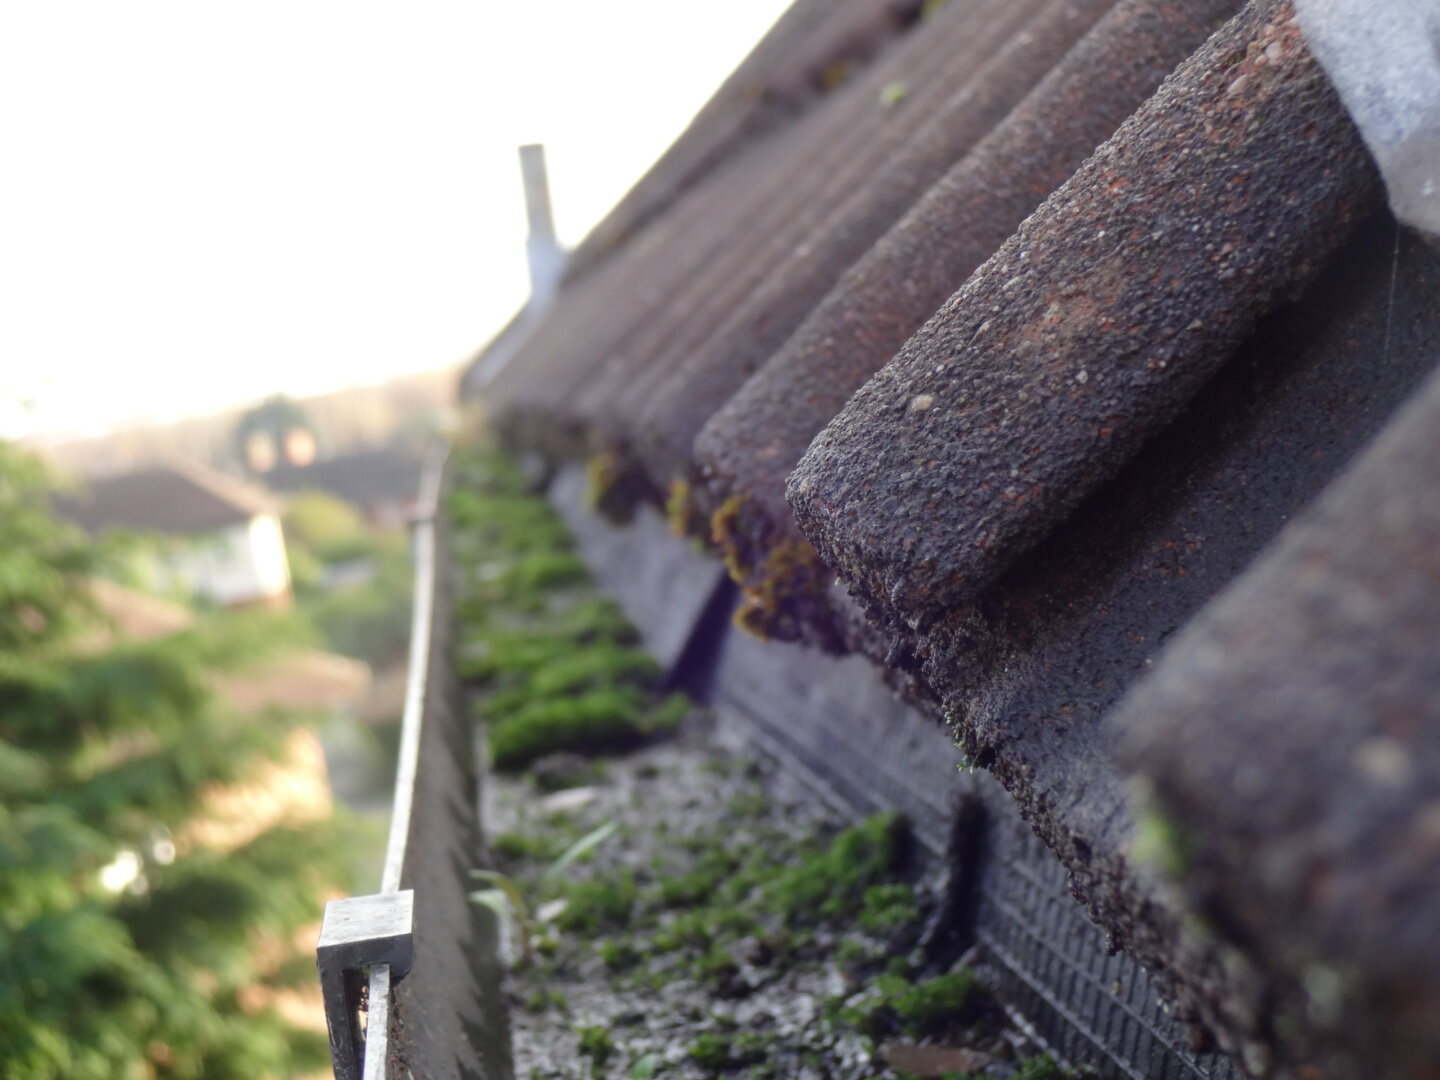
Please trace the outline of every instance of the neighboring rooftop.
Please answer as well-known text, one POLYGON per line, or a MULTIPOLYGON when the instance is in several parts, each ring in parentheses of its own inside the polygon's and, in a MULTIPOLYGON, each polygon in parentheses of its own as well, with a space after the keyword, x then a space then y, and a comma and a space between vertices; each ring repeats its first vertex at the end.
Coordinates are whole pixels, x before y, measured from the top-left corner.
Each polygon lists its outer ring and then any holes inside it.
POLYGON ((54 501, 56 511, 91 532, 112 528, 186 535, 205 533, 246 522, 259 514, 277 512, 278 504, 266 492, 242 481, 223 475, 200 464, 175 462, 96 479, 74 492, 58 493, 54 501))
POLYGON ((366 507, 380 501, 397 500, 414 500, 418 494, 423 454, 417 449, 401 445, 360 451, 324 458, 306 466, 278 465, 265 476, 266 483, 275 490, 289 494, 313 489, 328 492, 358 507, 366 507))

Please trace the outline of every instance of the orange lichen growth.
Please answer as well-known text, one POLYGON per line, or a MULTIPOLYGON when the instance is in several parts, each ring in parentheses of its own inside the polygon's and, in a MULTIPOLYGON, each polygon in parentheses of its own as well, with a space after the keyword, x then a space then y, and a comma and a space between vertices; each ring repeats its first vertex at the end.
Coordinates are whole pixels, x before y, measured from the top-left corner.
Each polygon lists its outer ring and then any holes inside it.
POLYGON ((587 463, 588 489, 587 498, 590 508, 616 524, 629 524, 637 507, 645 498, 646 487, 638 471, 627 456, 617 450, 605 450, 591 456, 587 463))
POLYGON ((688 537, 707 542, 710 538, 706 519, 696 499, 692 485, 685 478, 677 478, 671 483, 665 506, 666 517, 672 533, 681 538, 688 537))
POLYGON ((764 640, 795 640, 800 637, 805 610, 822 603, 833 576, 814 547, 802 538, 774 539, 762 515, 747 512, 747 501, 737 494, 726 500, 711 518, 711 536, 732 579, 741 587, 741 602, 734 615, 734 625, 764 640))

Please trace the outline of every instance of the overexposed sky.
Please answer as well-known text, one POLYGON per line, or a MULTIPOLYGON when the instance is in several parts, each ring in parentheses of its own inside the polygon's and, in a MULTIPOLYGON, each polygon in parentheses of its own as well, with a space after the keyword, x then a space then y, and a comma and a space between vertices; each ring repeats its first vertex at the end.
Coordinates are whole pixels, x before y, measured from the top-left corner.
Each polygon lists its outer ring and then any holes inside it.
POLYGON ((378 4, 355 0, 75 0, 0 3, 0 438, 62 429, 89 430, 136 417, 169 418, 280 392, 302 394, 457 362, 496 331, 525 298, 524 219, 516 146, 545 142, 561 242, 574 243, 642 173, 784 8, 785 0, 683 3, 643 0, 378 4))

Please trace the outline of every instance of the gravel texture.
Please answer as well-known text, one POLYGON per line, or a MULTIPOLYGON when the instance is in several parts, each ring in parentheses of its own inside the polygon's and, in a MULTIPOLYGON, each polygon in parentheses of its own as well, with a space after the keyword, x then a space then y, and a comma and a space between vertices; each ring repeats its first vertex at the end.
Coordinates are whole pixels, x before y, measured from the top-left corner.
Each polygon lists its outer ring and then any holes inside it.
POLYGON ((905 1018, 880 1000, 900 987, 922 985, 935 995, 965 979, 967 968, 928 956, 921 942, 939 904, 936 890, 898 822, 889 883, 911 883, 914 900, 877 915, 875 900, 831 916, 785 910, 773 897, 790 868, 827 849, 847 825, 771 761, 722 737, 697 715, 678 738, 598 763, 566 754, 544 760, 523 777, 495 776, 488 785, 486 811, 493 864, 513 878, 532 909, 535 959, 518 963, 518 926, 508 923, 506 948, 513 962, 507 986, 517 1078, 614 1076, 702 1078, 724 1074, 756 1077, 1059 1076, 978 986, 956 1010, 943 1001, 929 1013, 912 993, 905 1018), (627 915, 582 926, 586 890, 627 881, 635 883, 627 915), (559 851, 596 828, 614 822, 617 830, 544 890, 538 880, 559 851), (705 879, 717 860, 735 864, 716 882, 705 879))

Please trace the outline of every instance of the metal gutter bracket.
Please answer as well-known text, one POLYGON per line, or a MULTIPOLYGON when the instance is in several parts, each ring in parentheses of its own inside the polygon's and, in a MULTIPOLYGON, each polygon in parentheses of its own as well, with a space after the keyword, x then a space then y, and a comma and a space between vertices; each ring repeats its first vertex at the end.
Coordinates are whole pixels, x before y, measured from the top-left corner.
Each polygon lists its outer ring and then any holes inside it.
MULTIPOLYGON (((317 945, 317 965, 321 982, 336 1080, 360 1080, 366 1037, 361 1030, 360 1015, 365 1009, 371 968, 386 967, 389 983, 398 982, 410 969, 413 956, 414 892, 406 890, 334 900, 326 904, 320 936, 317 945)), ((376 1032, 382 1041, 384 1032, 376 1032)))

